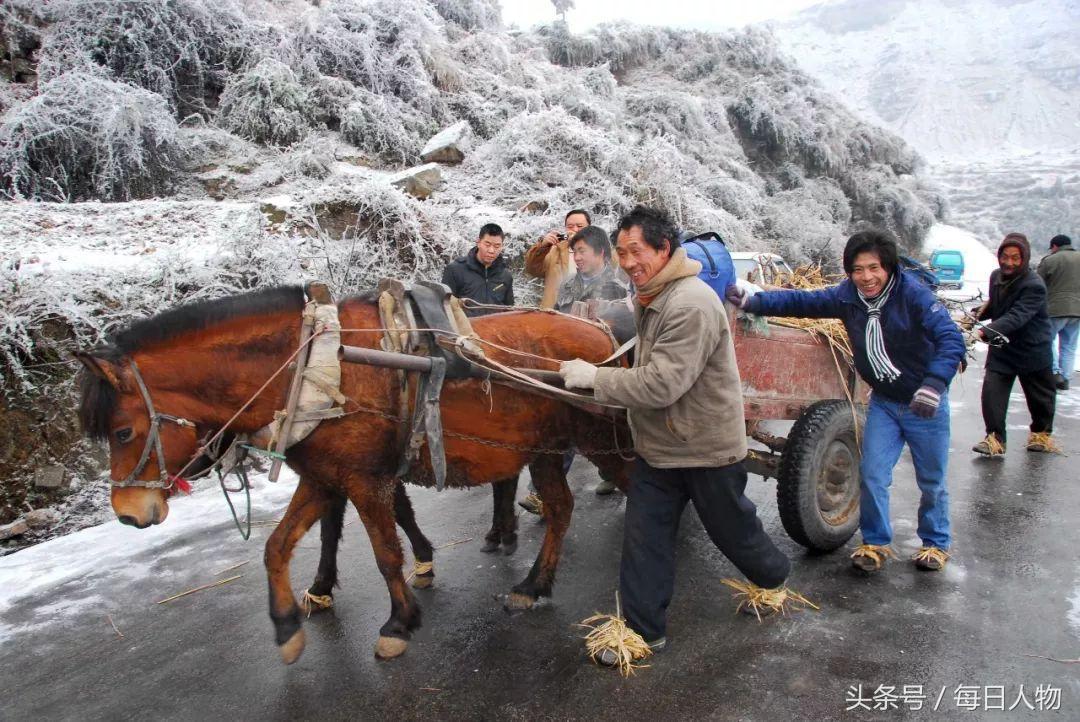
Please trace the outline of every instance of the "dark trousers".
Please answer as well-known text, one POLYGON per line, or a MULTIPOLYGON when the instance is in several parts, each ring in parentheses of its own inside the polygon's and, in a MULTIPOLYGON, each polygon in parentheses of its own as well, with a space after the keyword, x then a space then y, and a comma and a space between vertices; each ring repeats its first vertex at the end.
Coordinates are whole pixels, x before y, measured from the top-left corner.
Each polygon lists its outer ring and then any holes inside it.
POLYGON ((1025 397, 1032 420, 1030 427, 1032 433, 1052 432, 1056 398, 1056 391, 1052 369, 1048 367, 1040 371, 1025 374, 1003 373, 986 369, 982 389, 982 411, 987 433, 995 433, 1004 444, 1006 437, 1006 418, 1009 401, 1014 382, 1018 377, 1025 397))
POLYGON ((707 532, 715 545, 750 581, 762 587, 772 588, 784 583, 790 571, 790 561, 773 543, 757 517, 755 506, 744 494, 748 474, 741 463, 721 467, 701 468, 657 469, 638 459, 632 473, 632 482, 628 493, 620 574, 620 594, 624 615, 629 625, 650 643, 666 635, 666 613, 674 588, 676 538, 681 515, 688 501, 692 502, 707 532))

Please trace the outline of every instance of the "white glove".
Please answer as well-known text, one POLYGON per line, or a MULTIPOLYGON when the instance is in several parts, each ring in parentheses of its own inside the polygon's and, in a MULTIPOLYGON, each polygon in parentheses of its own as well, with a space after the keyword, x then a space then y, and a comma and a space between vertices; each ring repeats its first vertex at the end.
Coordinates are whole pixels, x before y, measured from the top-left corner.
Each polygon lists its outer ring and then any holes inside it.
POLYGON ((559 371, 567 388, 577 388, 590 389, 594 387, 598 368, 594 365, 580 359, 575 359, 561 363, 559 371))

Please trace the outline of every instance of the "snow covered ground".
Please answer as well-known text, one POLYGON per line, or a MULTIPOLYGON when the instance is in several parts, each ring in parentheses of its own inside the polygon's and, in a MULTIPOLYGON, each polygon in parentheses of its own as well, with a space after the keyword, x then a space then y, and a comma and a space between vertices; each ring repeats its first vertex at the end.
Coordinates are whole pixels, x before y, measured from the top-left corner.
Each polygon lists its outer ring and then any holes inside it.
MULTIPOLYGON (((191 547, 207 529, 233 524, 222 493, 215 483, 205 479, 191 495, 172 498, 168 518, 160 525, 141 530, 121 524, 114 519, 0 558, 0 644, 11 636, 13 629, 5 620, 5 611, 17 600, 28 597, 40 598, 43 602, 37 609, 37 619, 30 626, 53 624, 56 619, 80 611, 66 607, 65 598, 75 598, 82 605, 101 602, 64 593, 74 588, 91 587, 104 580, 115 583, 143 578, 152 571, 131 563, 132 548, 154 552, 152 556, 159 559, 187 554, 195 568, 204 568, 209 577, 222 568, 221 557, 207 558, 189 552, 191 547)), ((277 519, 291 497, 299 479, 286 469, 278 483, 270 483, 265 474, 251 474, 252 519, 265 521, 277 519)), ((242 516, 244 499, 242 494, 233 494, 233 502, 242 516)), ((261 566, 261 560, 255 559, 251 563, 261 566)))
POLYGON ((256 203, 225 201, 170 201, 115 203, 94 202, 74 204, 17 202, 0 203, 0 225, 9 241, 0 246, 0 260, 19 263, 20 275, 84 273, 93 269, 112 271, 125 270, 146 262, 148 258, 176 254, 191 262, 203 261, 226 246, 236 243, 239 237, 254 237, 262 231, 263 217, 256 203))

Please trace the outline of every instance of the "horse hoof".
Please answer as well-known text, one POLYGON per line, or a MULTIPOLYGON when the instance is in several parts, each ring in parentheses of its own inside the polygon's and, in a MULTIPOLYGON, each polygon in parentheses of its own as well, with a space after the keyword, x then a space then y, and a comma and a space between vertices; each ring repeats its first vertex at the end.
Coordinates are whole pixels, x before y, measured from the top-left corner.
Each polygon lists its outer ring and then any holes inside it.
POLYGON ((434 580, 434 575, 428 575, 422 576, 416 575, 411 582, 411 586, 416 589, 426 589, 432 587, 434 580))
POLYGON ((286 665, 290 665, 297 661, 304 650, 305 646, 305 631, 301 628, 296 631, 291 638, 279 647, 279 651, 283 661, 286 665))
POLYGON ((481 551, 485 553, 493 553, 499 550, 499 542, 496 540, 486 540, 484 544, 481 548, 481 551))
POLYGON ((380 659, 389 659, 402 655, 406 650, 409 643, 405 640, 394 637, 380 636, 375 648, 375 656, 380 659))
POLYGON ((511 592, 504 597, 503 606, 506 611, 524 611, 532 609, 536 602, 535 598, 518 592, 511 592))
POLYGON ((516 552, 518 545, 516 539, 515 541, 503 544, 502 551, 503 555, 507 556, 511 556, 516 552))

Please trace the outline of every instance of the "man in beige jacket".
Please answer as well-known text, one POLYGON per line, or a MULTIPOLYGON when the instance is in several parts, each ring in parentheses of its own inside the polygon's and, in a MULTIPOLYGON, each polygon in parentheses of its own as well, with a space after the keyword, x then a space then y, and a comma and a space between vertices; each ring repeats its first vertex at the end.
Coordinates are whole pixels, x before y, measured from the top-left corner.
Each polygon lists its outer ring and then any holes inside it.
MULTIPOLYGON (((747 476, 741 461, 747 454, 741 387, 731 334, 722 301, 697 275, 702 267, 679 246, 677 230, 663 213, 639 206, 619 221, 616 251, 619 262, 638 289, 634 304, 638 338, 634 368, 599 368, 579 359, 563 363, 560 371, 568 388, 593 388, 597 400, 627 407, 637 458, 627 501, 619 590, 627 623, 656 651, 665 645, 666 612, 674 586, 676 533, 684 506, 691 501, 712 541, 754 584, 771 589, 784 583, 791 564, 764 531, 752 502, 744 494, 747 476)), ((616 655, 600 655, 600 662, 614 664, 616 655)))

